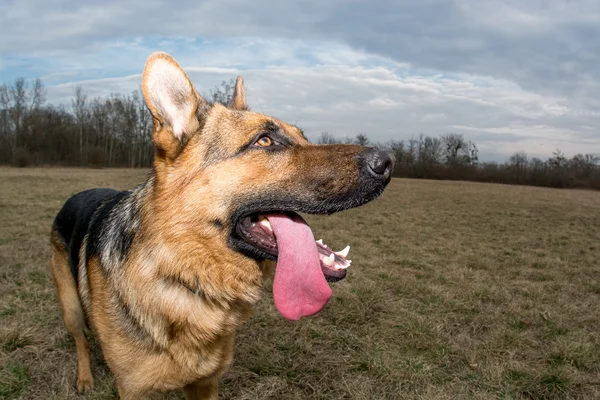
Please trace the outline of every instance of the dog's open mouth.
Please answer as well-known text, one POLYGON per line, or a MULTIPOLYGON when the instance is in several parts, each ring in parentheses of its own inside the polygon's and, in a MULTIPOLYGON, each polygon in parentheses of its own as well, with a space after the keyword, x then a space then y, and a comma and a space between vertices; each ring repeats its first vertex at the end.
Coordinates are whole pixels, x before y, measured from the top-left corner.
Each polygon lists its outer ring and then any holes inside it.
POLYGON ((320 240, 316 242, 309 226, 297 213, 254 213, 240 219, 236 228, 238 235, 258 252, 268 258, 277 259, 277 267, 274 280, 273 293, 276 307, 286 318, 293 319, 315 314, 323 308, 331 296, 331 290, 327 283, 342 280, 351 261, 346 259, 349 251, 349 246, 340 251, 335 252, 320 240))
MULTIPOLYGON (((260 250, 264 251, 275 257, 278 257, 278 249, 277 240, 267 214, 261 214, 255 213, 240 220, 240 231, 243 235, 245 240, 260 250)), ((348 246, 343 250, 336 252, 320 240, 315 241, 319 256, 320 266, 325 277, 328 282, 335 282, 344 278, 346 274, 346 269, 351 265, 351 260, 346 260, 350 247, 348 246)), ((289 218, 298 221, 295 223, 303 223, 308 226, 299 215, 287 213, 288 214, 277 214, 278 217, 289 218)))

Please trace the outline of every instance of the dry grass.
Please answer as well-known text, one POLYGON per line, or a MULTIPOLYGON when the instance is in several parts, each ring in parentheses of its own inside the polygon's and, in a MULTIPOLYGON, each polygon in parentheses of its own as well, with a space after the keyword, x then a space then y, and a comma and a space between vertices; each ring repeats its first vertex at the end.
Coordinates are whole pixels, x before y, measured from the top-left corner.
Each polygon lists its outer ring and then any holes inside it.
MULTIPOLYGON (((268 292, 259 305, 256 315, 238 334, 234 367, 221 384, 222 399, 522 399, 600 399, 600 192, 594 192, 452 182, 421 181, 394 179, 384 197, 362 208, 327 217, 309 217, 314 233, 339 249, 350 243, 353 268, 347 280, 334 286, 334 299, 320 315, 294 323, 285 320, 275 312, 268 292)), ((73 342, 63 325, 48 271, 48 232, 53 217, 67 197, 79 190, 98 186, 128 188, 142 180, 146 172, 125 170, 0 169, 0 398, 47 399, 75 399, 76 360, 73 342)), ((112 379, 95 345, 92 363, 97 385, 89 399, 115 398, 112 379)))

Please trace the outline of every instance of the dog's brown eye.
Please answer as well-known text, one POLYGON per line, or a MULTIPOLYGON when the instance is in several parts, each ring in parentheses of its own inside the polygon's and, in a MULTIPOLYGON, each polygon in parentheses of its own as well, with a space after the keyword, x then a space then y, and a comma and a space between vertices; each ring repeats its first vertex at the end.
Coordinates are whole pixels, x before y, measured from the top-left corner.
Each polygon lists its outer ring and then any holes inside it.
POLYGON ((272 146, 273 142, 271 138, 267 136, 263 136, 257 141, 255 145, 258 146, 263 147, 267 147, 272 146))

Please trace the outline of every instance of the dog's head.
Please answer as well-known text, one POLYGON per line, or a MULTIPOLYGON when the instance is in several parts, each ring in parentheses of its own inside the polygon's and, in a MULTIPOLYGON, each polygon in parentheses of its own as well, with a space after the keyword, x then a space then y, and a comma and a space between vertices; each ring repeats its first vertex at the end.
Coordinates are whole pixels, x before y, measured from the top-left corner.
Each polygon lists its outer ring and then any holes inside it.
POLYGON ((344 277, 349 263, 346 259, 347 251, 334 252, 321 242, 315 242, 309 227, 297 213, 329 214, 361 205, 379 196, 390 180, 394 161, 392 156, 376 149, 352 145, 315 145, 310 143, 299 128, 272 117, 249 111, 242 79, 238 77, 232 99, 228 107, 209 103, 201 97, 177 62, 165 53, 155 53, 147 60, 142 83, 143 94, 154 120, 153 141, 157 149, 154 163, 156 196, 161 198, 161 222, 174 238, 183 241, 203 240, 209 242, 222 258, 252 260, 278 260, 274 286, 275 304, 286 317, 294 319, 315 313, 323 307, 331 293, 325 280, 338 280, 344 277))

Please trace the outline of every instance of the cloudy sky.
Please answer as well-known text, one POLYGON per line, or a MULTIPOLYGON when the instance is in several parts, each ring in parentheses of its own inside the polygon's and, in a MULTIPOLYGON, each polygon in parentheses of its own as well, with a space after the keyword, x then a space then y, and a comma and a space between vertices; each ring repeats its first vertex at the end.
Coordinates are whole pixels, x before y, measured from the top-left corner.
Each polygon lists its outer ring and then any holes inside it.
POLYGON ((557 147, 567 154, 600 152, 600 0, 308 0, 304 1, 260 0, 128 1, 110 0, 3 0, 0 4, 0 82, 9 82, 19 77, 44 79, 50 102, 69 104, 74 84, 81 84, 91 97, 139 89, 142 68, 149 53, 158 50, 169 52, 179 61, 202 94, 223 80, 241 74, 245 78, 249 102, 253 110, 270 114, 301 126, 315 140, 323 130, 340 137, 364 132, 374 141, 407 139, 422 132, 432 136, 454 131, 477 143, 482 160, 502 160, 518 150, 534 156, 548 157, 557 147))

